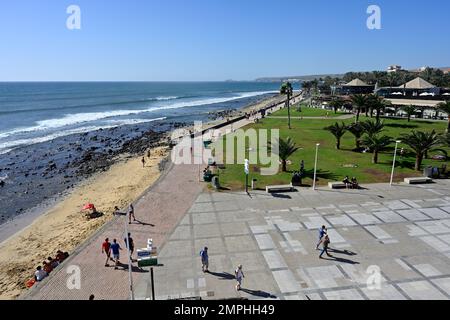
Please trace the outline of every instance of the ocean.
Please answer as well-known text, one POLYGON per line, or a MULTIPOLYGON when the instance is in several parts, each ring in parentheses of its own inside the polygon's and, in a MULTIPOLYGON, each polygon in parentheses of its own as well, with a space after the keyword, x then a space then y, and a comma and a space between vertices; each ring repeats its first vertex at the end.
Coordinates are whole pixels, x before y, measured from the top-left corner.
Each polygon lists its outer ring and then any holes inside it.
POLYGON ((50 83, 0 83, 0 155, 21 147, 49 141, 62 136, 133 124, 148 123, 160 121, 174 121, 205 120, 205 115, 213 111, 228 109, 237 109, 251 103, 265 95, 277 92, 280 84, 274 83, 246 82, 132 82, 104 82, 62 83, 52 82, 50 83))

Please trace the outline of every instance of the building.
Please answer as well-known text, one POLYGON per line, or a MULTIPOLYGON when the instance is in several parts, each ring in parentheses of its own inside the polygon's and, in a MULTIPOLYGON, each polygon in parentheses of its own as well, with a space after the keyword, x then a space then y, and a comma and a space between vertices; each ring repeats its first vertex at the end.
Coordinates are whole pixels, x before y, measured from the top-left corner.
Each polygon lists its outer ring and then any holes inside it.
POLYGON ((359 79, 355 79, 350 82, 346 84, 340 85, 336 87, 336 94, 344 95, 363 94, 370 94, 374 92, 375 85, 369 85, 363 81, 359 79))
POLYGON ((440 96, 440 88, 435 86, 432 84, 419 77, 418 77, 398 87, 383 87, 376 90, 376 94, 385 97, 405 99, 407 98, 428 99, 440 96))
POLYGON ((445 100, 448 95, 444 90, 430 83, 419 77, 418 77, 398 87, 383 87, 376 90, 375 94, 382 96, 388 100, 394 105, 401 106, 413 105, 419 107, 427 109, 432 109, 445 100))
POLYGON ((397 72, 402 70, 402 67, 399 65, 392 65, 388 67, 387 70, 388 73, 397 72))

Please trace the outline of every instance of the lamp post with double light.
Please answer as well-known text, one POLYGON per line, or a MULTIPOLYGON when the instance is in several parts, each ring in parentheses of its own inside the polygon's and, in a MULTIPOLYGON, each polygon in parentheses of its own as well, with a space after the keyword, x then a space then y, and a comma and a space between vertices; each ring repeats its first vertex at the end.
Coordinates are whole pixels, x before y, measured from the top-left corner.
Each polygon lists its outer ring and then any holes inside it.
POLYGON ((318 154, 318 150, 320 145, 318 142, 316 145, 315 163, 314 168, 313 185, 313 190, 317 189, 316 188, 316 182, 317 170, 318 154))
POLYGON ((402 142, 401 141, 397 140, 395 146, 395 148, 393 162, 390 181, 390 186, 392 186, 393 182, 394 173, 396 161, 396 157, 398 148, 398 144, 402 142))

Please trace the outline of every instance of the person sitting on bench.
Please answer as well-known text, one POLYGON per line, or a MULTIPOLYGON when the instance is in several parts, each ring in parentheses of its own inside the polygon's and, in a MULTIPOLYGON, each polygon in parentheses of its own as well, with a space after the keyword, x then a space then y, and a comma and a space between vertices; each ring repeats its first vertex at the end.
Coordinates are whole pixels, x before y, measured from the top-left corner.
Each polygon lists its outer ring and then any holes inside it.
POLYGON ((359 189, 359 185, 357 180, 356 177, 353 177, 351 180, 352 188, 355 189, 359 189))
POLYGON ((342 182, 343 182, 348 190, 349 186, 351 186, 351 181, 350 181, 348 176, 346 176, 342 182))

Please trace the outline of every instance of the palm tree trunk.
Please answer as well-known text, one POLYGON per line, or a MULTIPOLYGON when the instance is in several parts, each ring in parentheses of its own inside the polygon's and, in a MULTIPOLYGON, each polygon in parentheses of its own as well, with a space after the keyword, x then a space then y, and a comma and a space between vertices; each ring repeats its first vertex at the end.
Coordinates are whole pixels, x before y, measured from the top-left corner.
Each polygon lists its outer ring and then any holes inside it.
POLYGON ((289 92, 287 96, 287 100, 288 116, 288 128, 291 129, 291 125, 290 110, 290 97, 289 92))
POLYGON ((282 171, 285 172, 287 171, 287 161, 286 160, 282 160, 282 171))
POLYGON ((378 124, 380 120, 380 116, 381 110, 377 110, 376 117, 376 121, 378 124))
POLYGON ((450 114, 448 117, 448 124, 446 132, 449 133, 450 133, 450 114))
POLYGON ((373 113, 374 111, 372 107, 370 110, 370 117, 373 118, 373 113))
POLYGON ((360 112, 361 111, 360 108, 357 109, 356 122, 359 122, 360 112))
POLYGON ((356 149, 360 149, 360 139, 356 137, 355 140, 356 149))
POLYGON ((415 169, 416 171, 420 171, 423 158, 423 154, 417 154, 416 156, 415 169))
POLYGON ((336 141, 336 149, 339 150, 340 150, 340 138, 337 138, 336 141))
POLYGON ((408 122, 410 122, 411 117, 412 116, 408 114, 408 122))
POLYGON ((378 150, 374 150, 373 155, 372 162, 373 164, 377 164, 378 162, 378 150))

